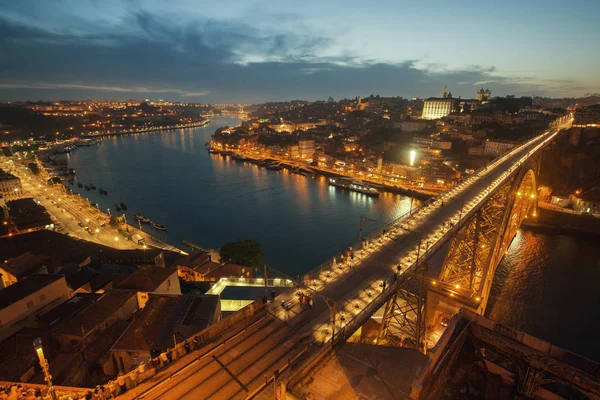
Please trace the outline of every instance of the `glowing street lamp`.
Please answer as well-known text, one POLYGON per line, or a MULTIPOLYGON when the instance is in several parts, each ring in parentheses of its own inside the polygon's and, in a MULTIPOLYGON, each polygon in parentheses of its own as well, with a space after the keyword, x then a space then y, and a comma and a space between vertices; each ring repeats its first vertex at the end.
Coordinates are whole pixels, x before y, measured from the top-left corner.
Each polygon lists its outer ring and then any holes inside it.
POLYGON ((53 400, 58 400, 58 398, 52 383, 52 377, 49 371, 49 364, 44 355, 42 346, 42 342, 41 338, 37 338, 33 340, 33 345, 39 359, 40 365, 42 368, 44 374, 44 378, 47 383, 48 390, 53 400))
POLYGON ((415 158, 416 160, 416 151, 414 150, 410 150, 410 166, 414 166, 415 158))

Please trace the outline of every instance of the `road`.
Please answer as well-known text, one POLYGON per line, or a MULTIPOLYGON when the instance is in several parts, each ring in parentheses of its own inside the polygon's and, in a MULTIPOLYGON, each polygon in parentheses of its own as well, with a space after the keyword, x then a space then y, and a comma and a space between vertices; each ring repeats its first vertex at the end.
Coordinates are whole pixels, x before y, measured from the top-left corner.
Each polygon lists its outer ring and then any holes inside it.
POLYGON ((76 194, 69 194, 63 185, 48 185, 47 182, 50 177, 40 165, 40 175, 34 175, 27 167, 2 156, 0 164, 4 170, 8 171, 20 178, 23 190, 22 197, 31 197, 47 210, 59 231, 74 237, 122 250, 141 249, 150 246, 183 253, 181 250, 162 242, 132 226, 123 224, 122 227, 128 227, 132 235, 139 234, 143 237, 146 244, 138 244, 128 240, 118 232, 117 228, 109 225, 109 216, 90 205, 89 201, 76 194))
POLYGON ((384 235, 371 239, 364 250, 358 251, 354 260, 337 263, 333 268, 316 270, 305 282, 307 286, 302 290, 314 299, 313 309, 301 307, 294 289, 283 293, 265 307, 264 312, 227 331, 214 348, 198 350, 198 359, 176 375, 162 382, 152 382, 153 391, 139 398, 219 399, 225 398, 242 399, 260 391, 258 398, 272 398, 274 372, 286 373, 288 364, 298 357, 303 363, 315 356, 325 346, 329 346, 334 334, 344 330, 350 335, 393 294, 392 280, 399 264, 403 270, 398 280, 405 278, 417 265, 417 258, 425 253, 432 254, 447 241, 468 218, 468 214, 476 209, 534 152, 554 137, 555 132, 547 132, 495 161, 457 186, 445 192, 433 202, 418 207, 413 213, 390 226, 384 235), (382 287, 385 279, 388 286, 382 287))

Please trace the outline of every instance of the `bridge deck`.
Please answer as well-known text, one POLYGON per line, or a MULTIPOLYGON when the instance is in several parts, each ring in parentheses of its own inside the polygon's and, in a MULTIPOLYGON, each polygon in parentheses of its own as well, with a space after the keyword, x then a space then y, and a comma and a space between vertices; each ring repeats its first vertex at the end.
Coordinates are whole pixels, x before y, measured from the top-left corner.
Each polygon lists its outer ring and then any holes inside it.
MULTIPOLYGON (((151 397, 203 399, 244 398, 263 389, 272 377, 275 370, 285 373, 290 362, 297 358, 307 361, 320 352, 332 338, 331 313, 322 295, 336 302, 336 330, 347 336, 391 297, 394 287, 416 266, 417 252, 421 259, 435 253, 467 219, 518 167, 528 157, 548 142, 557 132, 547 132, 505 155, 455 188, 444 193, 432 204, 420 208, 412 216, 408 216, 389 228, 385 236, 372 242, 363 254, 357 254, 352 265, 346 262, 329 271, 321 271, 314 281, 308 282, 314 301, 313 309, 301 308, 293 290, 281 294, 274 302, 267 305, 263 316, 236 338, 193 365, 183 374, 162 384, 151 397), (402 265, 402 272, 397 282, 393 283, 393 275, 398 264, 402 265), (386 291, 380 285, 383 280, 387 280, 386 291), (283 301, 287 307, 280 306, 283 301)), ((271 389, 273 384, 271 379, 268 384, 271 389)))

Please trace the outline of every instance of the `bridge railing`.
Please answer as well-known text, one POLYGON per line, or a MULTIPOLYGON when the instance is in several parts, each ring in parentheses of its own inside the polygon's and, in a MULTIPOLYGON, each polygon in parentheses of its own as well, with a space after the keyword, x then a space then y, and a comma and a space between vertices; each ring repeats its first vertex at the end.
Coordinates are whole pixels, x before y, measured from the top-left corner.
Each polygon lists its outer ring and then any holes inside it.
MULTIPOLYGON (((424 201, 410 211, 404 213, 390 222, 382 226, 373 234, 363 237, 365 247, 383 237, 382 232, 385 231, 389 232, 392 228, 397 228, 397 224, 404 219, 418 212, 426 206, 428 201, 424 201)), ((341 257, 337 256, 329 259, 324 262, 304 275, 304 281, 306 285, 310 285, 311 280, 318 280, 320 276, 323 272, 332 271, 336 267, 332 258, 336 258, 336 264, 341 261, 341 257)), ((358 241, 338 253, 343 254, 346 259, 351 256, 351 254, 359 251, 363 249, 363 241, 358 241)))
MULTIPOLYGON (((388 232, 393 229, 401 228, 401 222, 406 219, 431 205, 430 200, 421 202, 421 203, 410 211, 406 212, 390 222, 382 226, 374 233, 363 238, 364 242, 360 241, 355 243, 340 253, 344 253, 346 257, 350 257, 349 253, 362 250, 364 246, 368 246, 374 242, 380 241, 383 237, 383 230, 388 232)), ((318 266, 304 275, 304 281, 306 285, 310 285, 313 280, 318 280, 322 273, 329 271, 333 271, 335 267, 333 258, 322 263, 318 266)), ((490 165, 481 167, 477 170, 461 183, 453 188, 465 187, 472 183, 478 177, 481 172, 493 167, 510 155, 514 152, 512 151, 500 157, 499 157, 490 165)), ((439 195, 445 195, 446 190, 439 195)))
MULTIPOLYGON (((438 251, 442 246, 462 229, 465 223, 471 219, 478 211, 480 207, 474 206, 462 215, 462 217, 455 224, 451 226, 430 246, 425 243, 420 242, 421 249, 425 246, 424 250, 418 250, 419 256, 402 274, 399 278, 380 292, 357 314, 352 317, 338 330, 336 335, 333 339, 335 343, 346 341, 365 321, 365 316, 369 316, 376 312, 398 288, 401 285, 415 272, 419 265, 426 261, 438 251)), ((521 162, 510 167, 508 173, 504 179, 507 179, 520 168, 521 162)), ((489 190, 479 204, 484 204, 494 193, 489 190)), ((405 217, 410 213, 405 213, 387 226, 392 226, 405 217)), ((420 207, 413 210, 413 213, 421 208, 430 206, 426 203, 422 203, 420 207)), ((375 238, 382 237, 379 233, 370 236, 375 238)), ((532 152, 529 152, 524 158, 530 156, 532 152)), ((413 232, 415 235, 419 232, 413 232)), ((416 247, 413 251, 417 251, 416 247)))

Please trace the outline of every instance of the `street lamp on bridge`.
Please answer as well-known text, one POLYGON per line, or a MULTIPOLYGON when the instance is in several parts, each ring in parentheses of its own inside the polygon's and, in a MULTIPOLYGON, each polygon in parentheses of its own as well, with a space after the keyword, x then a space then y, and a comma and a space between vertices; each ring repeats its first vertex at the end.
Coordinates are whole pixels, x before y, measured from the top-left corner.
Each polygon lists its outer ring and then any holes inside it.
POLYGON ((359 245, 362 241, 362 231, 363 225, 369 222, 378 222, 374 219, 368 218, 369 217, 360 216, 359 236, 359 245))

